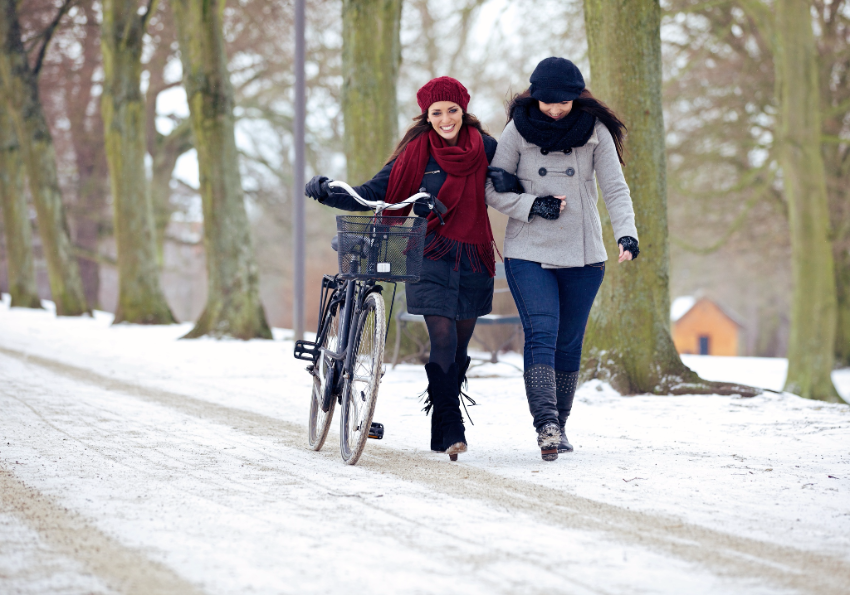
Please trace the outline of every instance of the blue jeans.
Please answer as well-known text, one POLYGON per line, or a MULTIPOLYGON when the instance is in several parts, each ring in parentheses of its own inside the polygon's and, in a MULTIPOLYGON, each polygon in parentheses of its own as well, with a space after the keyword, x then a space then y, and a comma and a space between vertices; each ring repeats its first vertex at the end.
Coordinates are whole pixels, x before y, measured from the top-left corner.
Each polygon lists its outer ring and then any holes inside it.
POLYGON ((591 308, 604 276, 604 262, 574 268, 544 269, 540 263, 512 258, 507 258, 505 262, 506 277, 521 319, 525 335, 524 358, 525 370, 536 364, 544 364, 565 372, 579 371, 584 334, 591 308))

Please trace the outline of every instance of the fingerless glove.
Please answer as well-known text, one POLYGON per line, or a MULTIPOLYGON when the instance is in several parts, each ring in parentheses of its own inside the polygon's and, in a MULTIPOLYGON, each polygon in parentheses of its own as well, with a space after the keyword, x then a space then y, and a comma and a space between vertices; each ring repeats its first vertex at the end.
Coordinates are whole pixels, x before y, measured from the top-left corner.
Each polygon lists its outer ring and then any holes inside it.
POLYGON ((549 220, 554 220, 558 219, 560 212, 561 200, 551 195, 540 196, 535 199, 530 210, 529 217, 529 222, 534 215, 538 215, 543 218, 549 220))
POLYGON ((624 251, 630 252, 633 260, 637 258, 640 252, 638 245, 638 240, 630 236, 624 236, 617 241, 622 246, 624 251))

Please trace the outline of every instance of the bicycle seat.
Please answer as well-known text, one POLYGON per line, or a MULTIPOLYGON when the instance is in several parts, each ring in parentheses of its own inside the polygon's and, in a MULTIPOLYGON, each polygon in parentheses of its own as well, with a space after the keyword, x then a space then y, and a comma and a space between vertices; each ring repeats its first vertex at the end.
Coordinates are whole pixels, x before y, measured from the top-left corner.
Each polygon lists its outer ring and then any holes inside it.
POLYGON ((339 248, 339 243, 338 236, 336 235, 332 238, 331 245, 331 246, 333 250, 338 252, 339 248))

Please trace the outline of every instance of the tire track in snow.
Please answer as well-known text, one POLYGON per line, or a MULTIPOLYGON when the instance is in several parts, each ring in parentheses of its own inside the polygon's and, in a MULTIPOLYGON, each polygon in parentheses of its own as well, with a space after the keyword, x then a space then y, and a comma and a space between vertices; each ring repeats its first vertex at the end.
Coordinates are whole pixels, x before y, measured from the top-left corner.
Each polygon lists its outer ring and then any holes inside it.
MULTIPOLYGON (((605 533, 619 541, 669 554, 680 559, 707 567, 719 575, 756 579, 801 592, 843 595, 850 580, 850 565, 828 552, 813 552, 729 534, 685 522, 675 517, 626 509, 543 486, 505 478, 476 467, 412 458, 407 454, 379 444, 370 444, 359 464, 360 468, 391 474, 397 477, 455 497, 489 501, 501 507, 525 513, 542 520, 568 528, 605 533)), ((0 346, 0 353, 16 359, 40 366, 71 379, 132 396, 256 436, 274 439, 287 447, 304 450, 305 428, 299 424, 240 409, 220 405, 186 395, 148 387, 108 377, 92 371, 0 346)))
POLYGON ((16 479, 8 469, 0 467, 0 508, 16 516, 33 529, 60 554, 75 559, 115 591, 129 595, 169 594, 180 595, 199 594, 203 592, 165 566, 149 559, 144 553, 127 547, 89 524, 80 516, 60 506, 47 497, 16 479))

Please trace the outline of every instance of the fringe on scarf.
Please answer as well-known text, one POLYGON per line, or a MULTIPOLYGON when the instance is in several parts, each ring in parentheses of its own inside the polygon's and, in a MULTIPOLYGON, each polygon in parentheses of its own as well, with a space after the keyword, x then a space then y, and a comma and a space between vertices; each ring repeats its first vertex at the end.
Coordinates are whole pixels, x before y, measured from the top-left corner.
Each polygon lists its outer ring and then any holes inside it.
POLYGON ((456 254, 454 270, 458 270, 464 253, 470 261, 473 272, 487 271, 491 277, 495 277, 495 254, 498 254, 500 259, 502 259, 494 240, 481 244, 474 244, 446 238, 435 234, 433 238, 424 248, 424 257, 433 260, 439 260, 456 249, 456 254))

